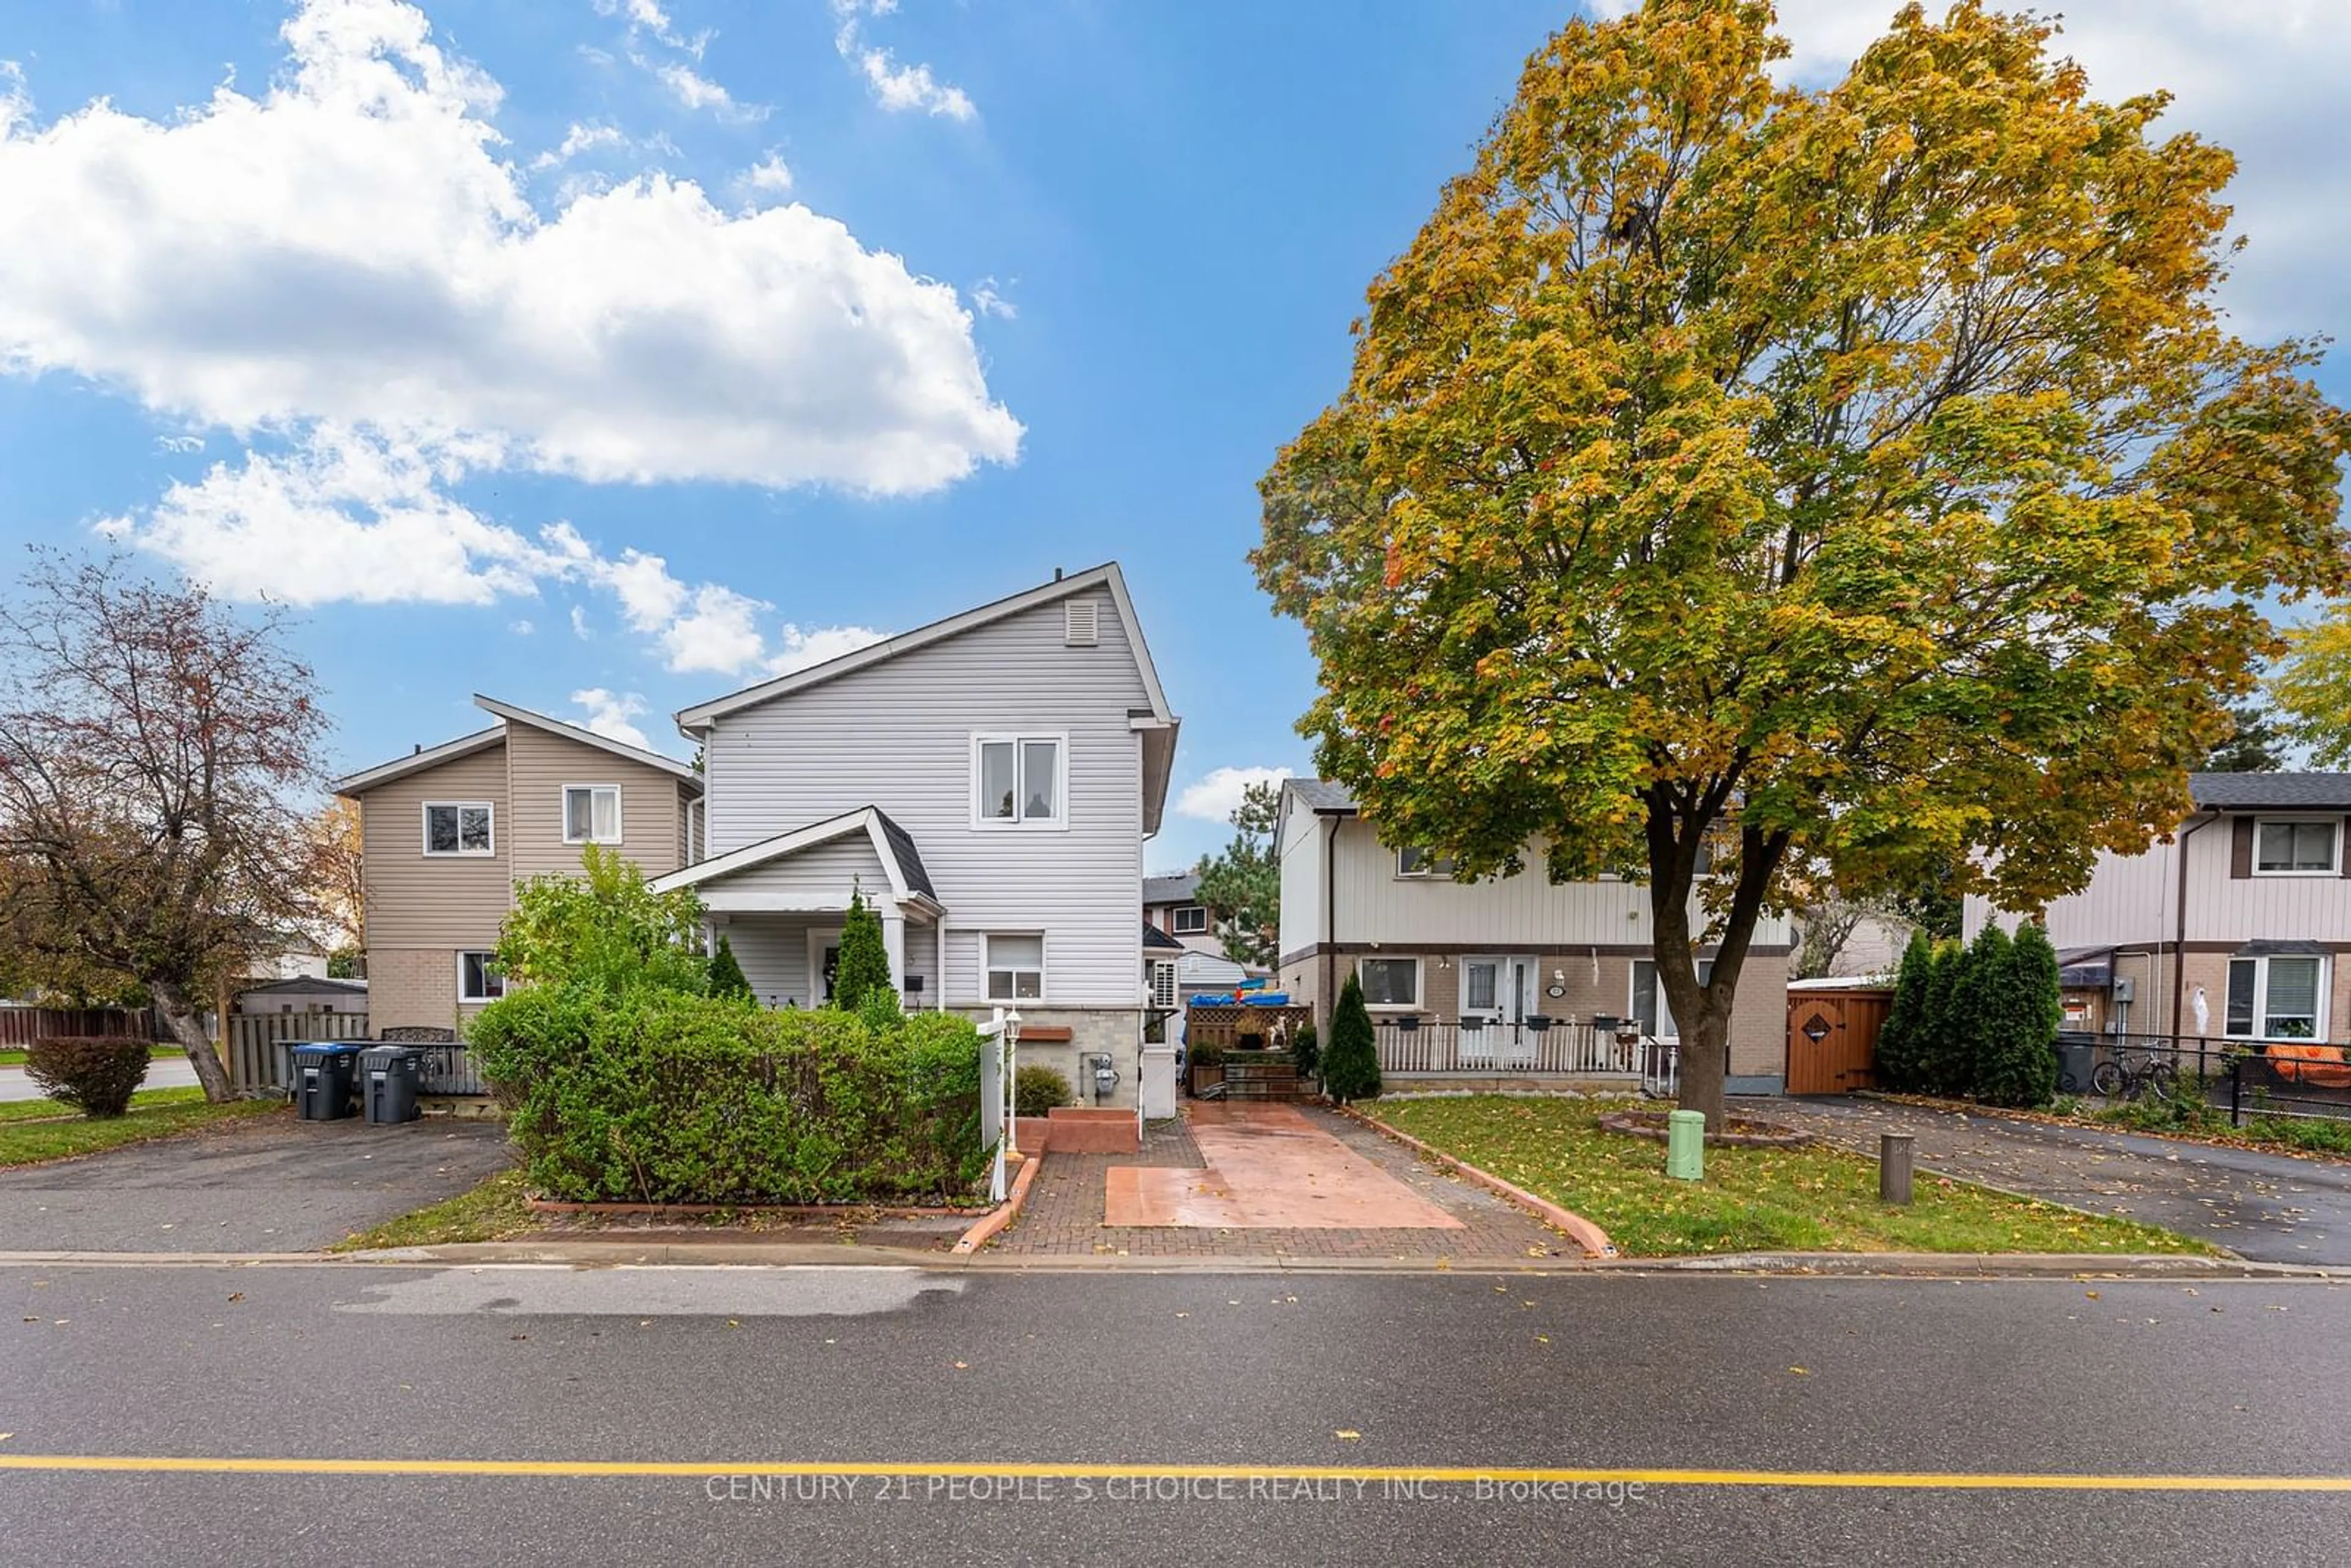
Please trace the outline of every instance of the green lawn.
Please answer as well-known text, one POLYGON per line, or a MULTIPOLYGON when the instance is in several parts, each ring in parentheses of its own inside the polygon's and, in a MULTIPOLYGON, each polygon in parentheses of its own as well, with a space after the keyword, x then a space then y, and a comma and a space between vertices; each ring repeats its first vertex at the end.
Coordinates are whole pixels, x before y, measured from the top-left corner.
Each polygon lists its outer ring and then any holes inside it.
POLYGON ((1823 1145, 1790 1149, 1708 1148, 1706 1179, 1696 1184, 1666 1178, 1662 1143, 1598 1130, 1595 1118, 1624 1102, 1477 1096, 1380 1103, 1366 1108, 1398 1129, 1580 1214, 1605 1228, 1624 1256, 1656 1257, 1761 1250, 1829 1251, 2210 1253, 2205 1243, 2160 1229, 1921 1176, 1907 1209, 1880 1203, 1875 1162, 1823 1145))
MULTIPOLYGON (((26 1064, 27 1053, 24 1047, 0 1048, 0 1067, 12 1066, 21 1067, 26 1064)), ((184 1049, 175 1044, 158 1043, 152 1045, 150 1054, 152 1060, 184 1059, 184 1049)))
POLYGON ((89 1153, 191 1131, 223 1120, 287 1111, 284 1101, 251 1100, 213 1104, 204 1103, 200 1090, 191 1088, 145 1092, 135 1097, 131 1110, 123 1117, 108 1120, 87 1120, 49 1101, 14 1103, 0 1106, 0 1166, 20 1165, 89 1153))
POLYGON ((543 1218, 528 1207, 520 1170, 495 1174, 472 1190, 345 1239, 331 1249, 340 1251, 447 1244, 499 1239, 538 1228, 543 1218))

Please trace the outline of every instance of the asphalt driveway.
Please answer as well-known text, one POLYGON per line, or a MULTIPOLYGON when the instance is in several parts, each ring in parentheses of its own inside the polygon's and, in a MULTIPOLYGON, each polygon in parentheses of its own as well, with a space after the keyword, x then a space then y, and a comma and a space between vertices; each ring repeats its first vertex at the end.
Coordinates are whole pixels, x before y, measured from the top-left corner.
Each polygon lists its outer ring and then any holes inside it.
POLYGON ((2102 1213, 2121 1215, 2202 1238, 2252 1260, 2295 1264, 2351 1265, 2351 1163, 2262 1152, 1861 1098, 1808 1098, 1741 1101, 1741 1108, 1804 1128, 1830 1141, 1875 1155, 1880 1133, 1911 1133, 1919 1167, 2102 1213))
POLYGON ((0 1251, 308 1251, 331 1245, 349 1234, 465 1191, 510 1162, 505 1128, 495 1122, 423 1120, 399 1126, 371 1126, 357 1119, 303 1123, 288 1113, 226 1123, 205 1132, 38 1166, 0 1169, 0 1251))

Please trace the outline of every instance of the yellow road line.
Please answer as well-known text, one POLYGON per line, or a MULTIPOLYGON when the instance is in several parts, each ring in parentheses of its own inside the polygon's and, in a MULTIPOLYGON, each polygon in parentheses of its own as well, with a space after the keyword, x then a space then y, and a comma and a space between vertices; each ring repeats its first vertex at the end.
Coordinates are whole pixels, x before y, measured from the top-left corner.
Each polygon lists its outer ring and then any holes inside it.
POLYGON ((2351 1476, 2042 1473, 1490 1467, 1385 1467, 1290 1465, 1174 1465, 1036 1462, 680 1461, 0 1454, 0 1471, 266 1474, 590 1479, 622 1478, 816 1477, 1065 1479, 1210 1481, 1329 1480, 1371 1486, 1411 1483, 1691 1486, 1879 1490, 2115 1490, 2186 1492, 2351 1492, 2351 1476))

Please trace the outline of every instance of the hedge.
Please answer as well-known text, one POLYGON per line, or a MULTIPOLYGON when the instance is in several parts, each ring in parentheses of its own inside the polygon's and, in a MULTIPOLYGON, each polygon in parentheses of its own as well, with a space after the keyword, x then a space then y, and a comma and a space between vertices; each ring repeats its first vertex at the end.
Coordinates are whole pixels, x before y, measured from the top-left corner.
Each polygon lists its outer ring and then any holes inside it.
POLYGON ((802 1204, 958 1199, 975 1195, 987 1162, 980 1134, 979 1035, 967 1019, 929 1012, 875 1023, 842 1009, 763 1011, 742 1000, 648 987, 624 990, 585 982, 521 988, 482 1011, 468 1039, 506 1106, 529 1186, 545 1197, 570 1201, 802 1204))

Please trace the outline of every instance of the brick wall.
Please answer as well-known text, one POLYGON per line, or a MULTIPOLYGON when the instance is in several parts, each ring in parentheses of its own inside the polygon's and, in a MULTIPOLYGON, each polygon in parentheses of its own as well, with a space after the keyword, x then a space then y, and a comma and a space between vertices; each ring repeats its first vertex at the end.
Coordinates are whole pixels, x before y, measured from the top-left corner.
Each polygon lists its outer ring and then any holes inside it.
POLYGON ((370 1028, 373 1033, 393 1026, 459 1027, 455 950, 441 948, 371 948, 368 954, 370 1028))

